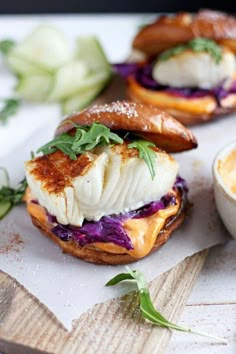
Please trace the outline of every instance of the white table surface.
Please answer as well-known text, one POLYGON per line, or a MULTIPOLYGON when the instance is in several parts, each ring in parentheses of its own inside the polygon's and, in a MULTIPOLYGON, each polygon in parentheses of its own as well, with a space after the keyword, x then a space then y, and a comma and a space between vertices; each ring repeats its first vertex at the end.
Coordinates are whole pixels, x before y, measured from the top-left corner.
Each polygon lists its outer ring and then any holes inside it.
POLYGON ((226 245, 214 247, 210 252, 203 269, 196 283, 180 319, 179 324, 188 326, 192 328, 201 330, 214 335, 222 336, 227 339, 228 345, 216 344, 209 344, 208 340, 203 338, 183 333, 174 333, 170 344, 167 350, 166 354, 185 354, 189 353, 194 354, 231 354, 236 353, 236 240, 231 240, 226 245))
MULTIPOLYGON (((228 345, 211 344, 207 339, 182 333, 175 333, 167 350, 167 354, 199 354, 236 353, 236 285, 235 281, 236 271, 236 241, 230 241, 227 245, 215 247, 210 253, 203 270, 195 286, 180 320, 181 324, 227 338, 228 345)), ((11 38, 20 39, 38 23, 45 22, 53 23, 57 25, 67 33, 70 39, 82 34, 96 34, 99 38, 104 46, 109 58, 113 62, 118 62, 124 60, 128 54, 132 38, 136 31, 139 24, 145 21, 149 16, 132 15, 96 16, 79 15, 49 16, 28 16, 0 16, 0 39, 11 38)))

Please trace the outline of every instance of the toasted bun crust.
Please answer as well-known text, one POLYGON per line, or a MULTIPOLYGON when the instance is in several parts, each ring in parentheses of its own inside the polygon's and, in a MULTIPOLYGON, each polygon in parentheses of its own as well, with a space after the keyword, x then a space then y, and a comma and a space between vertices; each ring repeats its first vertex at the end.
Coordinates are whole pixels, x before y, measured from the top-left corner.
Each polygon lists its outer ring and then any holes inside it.
POLYGON ((191 149, 197 147, 197 141, 190 131, 167 113, 164 112, 155 107, 127 101, 118 101, 110 104, 101 105, 97 105, 78 113, 75 113, 65 119, 56 130, 56 135, 72 130, 74 126, 71 122, 81 125, 90 125, 94 122, 99 122, 107 126, 113 130, 123 130, 132 131, 137 135, 145 139, 154 142, 159 147, 168 152, 178 152, 191 149))
MULTIPOLYGON (((128 254, 116 254, 107 252, 100 249, 92 245, 81 247, 73 240, 67 241, 62 241, 51 232, 47 224, 41 220, 34 217, 35 216, 30 215, 33 223, 40 231, 43 234, 49 237, 52 241, 56 243, 62 248, 63 252, 82 259, 85 261, 96 264, 107 264, 111 265, 126 264, 139 260, 140 259, 135 258, 128 254)), ((157 236, 155 243, 149 254, 153 253, 155 251, 165 243, 171 235, 174 230, 183 222, 185 215, 185 208, 179 210, 178 215, 174 218, 172 222, 167 222, 165 226, 157 236)))
POLYGON ((133 44, 133 48, 137 49, 151 56, 159 53, 177 45, 187 42, 193 38, 202 37, 212 39, 219 43, 229 47, 232 51, 236 52, 236 20, 235 18, 224 13, 210 10, 201 10, 194 16, 188 13, 179 13, 173 17, 169 16, 163 16, 159 18, 153 23, 143 28, 134 39, 133 44))
POLYGON ((129 77, 127 83, 127 94, 130 99, 136 102, 152 105, 164 110, 185 125, 191 125, 203 123, 213 119, 216 117, 225 115, 236 111, 236 94, 234 93, 230 94, 224 98, 221 99, 219 103, 216 100, 212 95, 201 97, 203 98, 181 98, 170 93, 159 91, 150 90, 142 86, 136 81, 134 77, 129 77))

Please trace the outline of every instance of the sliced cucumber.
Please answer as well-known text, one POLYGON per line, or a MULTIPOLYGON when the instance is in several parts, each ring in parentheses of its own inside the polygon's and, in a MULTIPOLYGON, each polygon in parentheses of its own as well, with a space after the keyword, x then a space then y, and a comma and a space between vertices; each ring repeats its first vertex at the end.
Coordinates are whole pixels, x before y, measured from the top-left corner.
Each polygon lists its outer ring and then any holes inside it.
POLYGON ((91 89, 93 89, 93 87, 102 86, 103 86, 109 81, 111 77, 111 73, 106 71, 99 71, 95 73, 90 73, 82 80, 81 81, 77 88, 77 93, 85 91, 91 89))
POLYGON ((9 55, 6 58, 6 63, 12 72, 18 75, 23 76, 38 75, 47 73, 51 74, 51 70, 49 70, 37 63, 35 63, 28 59, 18 53, 15 54, 12 50, 9 55))
POLYGON ((83 73, 82 66, 77 65, 73 65, 68 63, 68 65, 59 69, 55 79, 54 87, 50 93, 48 100, 50 102, 61 100, 63 101, 72 96, 82 94, 89 89, 93 90, 93 87, 98 86, 104 86, 106 82, 110 79, 111 73, 106 72, 88 73, 87 68, 82 62, 84 69, 83 73))
POLYGON ((40 102, 44 101, 48 97, 49 91, 50 91, 52 87, 53 79, 51 75, 34 75, 30 76, 25 76, 19 79, 18 83, 16 87, 16 91, 20 97, 31 102, 40 102))
POLYGON ((7 171, 4 167, 0 167, 0 188, 6 186, 4 187, 8 187, 10 183, 9 176, 7 171))
POLYGON ((72 60, 72 53, 66 40, 63 33, 53 27, 46 25, 41 25, 34 30, 30 35, 12 49, 7 57, 7 62, 10 67, 19 77, 19 81, 16 90, 21 97, 29 101, 41 102, 46 100, 48 102, 63 101, 63 106, 68 113, 71 109, 67 108, 75 105, 76 109, 80 109, 86 106, 103 88, 111 77, 112 73, 111 67, 99 42, 95 37, 80 37, 77 42, 76 59, 72 60))
POLYGON ((80 87, 82 82, 88 74, 88 68, 84 62, 80 61, 75 61, 73 62, 69 62, 58 69, 55 75, 55 79, 53 88, 49 95, 48 100, 50 102, 62 100, 76 93, 80 87))
POLYGON ((45 70, 45 71, 52 70, 57 68, 67 61, 71 59, 71 51, 68 43, 64 35, 60 30, 48 25, 39 25, 34 31, 15 47, 11 51, 7 59, 9 65, 15 73, 24 74, 28 74, 35 73, 34 69, 38 71, 45 70), (24 59, 23 69, 21 66, 24 59))
POLYGON ((96 72, 101 70, 107 72, 111 71, 111 66, 108 61, 106 57, 105 53, 97 38, 93 36, 90 36, 86 37, 78 37, 77 42, 76 57, 80 60, 84 61, 88 66, 90 70, 96 72))
POLYGON ((97 95, 97 90, 89 90, 91 91, 87 91, 78 95, 76 95, 68 99, 62 103, 62 110, 63 114, 70 114, 76 111, 79 111, 87 107, 91 102, 97 95))
POLYGON ((0 201, 0 219, 1 219, 9 212, 12 207, 12 203, 8 201, 0 201))
POLYGON ((61 106, 63 114, 70 114, 76 111, 79 111, 85 108, 96 98, 106 85, 107 81, 104 81, 85 91, 79 93, 64 101, 61 106))

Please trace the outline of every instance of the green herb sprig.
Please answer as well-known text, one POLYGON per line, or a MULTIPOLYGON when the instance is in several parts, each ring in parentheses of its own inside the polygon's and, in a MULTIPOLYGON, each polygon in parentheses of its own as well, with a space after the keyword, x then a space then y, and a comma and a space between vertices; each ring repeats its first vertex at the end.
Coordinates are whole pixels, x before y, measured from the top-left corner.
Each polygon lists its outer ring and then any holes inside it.
POLYGON ((13 205, 18 204, 21 202, 25 192, 27 185, 26 179, 23 179, 19 184, 19 186, 18 187, 14 189, 14 188, 8 186, 4 186, 0 188, 0 201, 2 201, 2 200, 11 202, 13 205))
POLYGON ((3 104, 2 108, 0 110, 0 122, 5 125, 8 119, 8 118, 16 114, 20 106, 20 99, 10 98, 8 99, 0 99, 0 103, 1 101, 3 104))
POLYGON ((109 128, 101 124, 97 123, 93 123, 90 127, 85 126, 81 126, 75 125, 76 131, 74 136, 69 135, 68 133, 64 133, 60 135, 48 143, 43 146, 39 148, 37 152, 41 152, 44 154, 50 154, 58 150, 60 150, 70 157, 74 161, 76 158, 77 154, 82 154, 99 146, 108 145, 114 143, 123 143, 123 139, 116 134, 111 132, 109 128))
POLYGON ((112 144, 112 143, 121 144, 123 143, 123 139, 116 134, 110 131, 110 129, 104 125, 98 123, 94 123, 91 127, 87 127, 85 130, 83 127, 78 127, 76 130, 75 138, 72 146, 73 152, 74 150, 76 154, 80 154, 85 151, 89 151, 93 149, 98 146, 102 146, 112 144))
POLYGON ((73 151, 72 146, 74 141, 74 137, 66 133, 63 133, 52 140, 48 143, 44 145, 37 150, 37 152, 41 152, 46 155, 53 153, 58 150, 62 151, 63 152, 67 155, 73 160, 77 159, 76 158, 76 153, 73 151))
MULTIPOLYGON (((52 140, 48 143, 39 148, 37 152, 41 152, 46 155, 54 152, 60 150, 67 155, 73 160, 76 160, 76 156, 79 154, 82 154, 95 148, 99 146, 114 144, 122 144, 124 141, 120 136, 112 132, 109 128, 102 124, 98 123, 94 123, 90 126, 80 126, 72 122, 76 130, 74 137, 67 133, 63 133, 52 140)), ((155 175, 155 161, 156 155, 152 147, 155 147, 155 144, 144 140, 139 140, 135 140, 128 144, 128 148, 136 148, 139 152, 139 157, 143 159, 146 163, 149 169, 152 179, 155 175)))
POLYGON ((158 61, 161 62, 167 60, 171 57, 179 54, 183 52, 188 49, 190 49, 194 51, 195 52, 206 52, 210 54, 214 60, 216 64, 219 64, 222 59, 222 51, 220 47, 217 43, 210 39, 204 38, 196 38, 183 45, 179 45, 173 48, 169 49, 164 52, 158 57, 158 61))
POLYGON ((15 45, 16 44, 15 41, 8 39, 4 39, 6 40, 1 40, 0 43, 0 51, 3 55, 7 55, 15 45))
POLYGON ((129 144, 128 147, 129 148, 136 148, 139 152, 139 157, 143 159, 146 163, 150 172, 152 179, 155 177, 155 166, 156 154, 152 147, 155 147, 155 144, 148 141, 143 140, 139 139, 141 140, 136 140, 129 144))
POLYGON ((149 291, 147 287, 147 283, 145 279, 143 274, 137 270, 132 270, 127 266, 128 273, 121 273, 116 276, 106 283, 106 286, 113 286, 125 280, 132 281, 136 283, 138 291, 139 299, 139 305, 142 316, 153 324, 158 326, 163 327, 170 329, 181 331, 203 336, 211 338, 219 342, 226 343, 228 342, 225 339, 217 336, 213 336, 202 332, 193 330, 189 328, 183 327, 175 324, 169 321, 159 312, 155 309, 151 299, 149 291))
POLYGON ((27 182, 25 178, 20 182, 18 187, 17 188, 13 188, 9 186, 9 177, 7 171, 1 167, 1 171, 4 173, 5 177, 6 183, 3 184, 0 189, 0 219, 2 219, 12 208, 14 206, 22 202, 22 199, 25 193, 27 186, 27 182))

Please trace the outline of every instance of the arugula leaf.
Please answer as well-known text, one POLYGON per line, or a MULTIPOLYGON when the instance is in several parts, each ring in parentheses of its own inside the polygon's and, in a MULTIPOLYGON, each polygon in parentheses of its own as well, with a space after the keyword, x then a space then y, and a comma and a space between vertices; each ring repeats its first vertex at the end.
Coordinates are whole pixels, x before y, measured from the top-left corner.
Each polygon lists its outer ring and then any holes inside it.
POLYGON ((134 279, 132 275, 129 273, 121 273, 119 274, 106 283, 105 286, 113 286, 121 282, 122 281, 126 280, 130 280, 134 279))
POLYGON ((74 136, 69 135, 68 133, 64 133, 60 135, 48 143, 43 146, 39 148, 37 152, 41 152, 44 154, 50 154, 58 150, 60 150, 70 157, 72 160, 76 160, 76 155, 81 154, 93 149, 98 146, 108 145, 112 143, 123 143, 123 139, 116 134, 111 132, 109 128, 101 124, 97 123, 93 123, 90 127, 84 126, 75 125, 76 131, 74 136))
POLYGON ((171 48, 165 51, 159 55, 158 60, 160 62, 167 60, 171 57, 179 54, 183 52, 188 48, 187 45, 179 45, 173 48, 171 48))
POLYGON ((20 99, 10 98, 8 99, 0 99, 3 103, 3 106, 1 110, 0 111, 0 121, 3 125, 4 124, 6 123, 8 118, 11 116, 16 114, 19 108, 20 104, 20 99))
POLYGON ((142 140, 136 140, 134 141, 128 145, 128 148, 136 148, 139 152, 139 157, 143 159, 146 163, 149 169, 152 179, 155 177, 155 166, 156 154, 152 147, 155 147, 155 144, 148 141, 142 140))
POLYGON ((205 51, 209 53, 215 61, 217 65, 222 59, 222 53, 221 48, 217 43, 210 39, 204 38, 195 38, 189 42, 189 48, 196 52, 200 52, 205 51))
POLYGON ((112 286, 117 284, 125 280, 135 281, 138 289, 139 301, 139 305, 142 316, 153 324, 158 326, 167 328, 199 335, 211 338, 215 340, 220 342, 227 343, 225 339, 217 336, 213 336, 199 331, 195 331, 185 327, 179 326, 169 321, 159 312, 155 308, 152 302, 145 278, 143 274, 137 270, 132 270, 127 266, 128 273, 121 273, 116 276, 106 283, 106 286, 112 286))
POLYGON ((93 149, 98 146, 101 146, 108 145, 112 142, 114 143, 118 143, 122 144, 124 139, 120 138, 117 134, 111 132, 109 128, 104 125, 97 123, 93 123, 93 124, 90 128, 78 127, 76 130, 75 138, 74 142, 72 146, 73 151, 79 154, 83 153, 84 151, 88 151, 93 149))
MULTIPOLYGON (((80 126, 74 123, 73 124, 75 128, 75 135, 73 136, 67 133, 63 133, 52 140, 38 149, 37 152, 41 152, 46 155, 54 152, 60 150, 70 157, 73 160, 75 160, 77 155, 82 154, 95 148, 99 146, 103 146, 113 144, 122 144, 124 140, 118 135, 112 132, 109 128, 102 124, 94 122, 91 126, 80 126)), ((139 157, 143 159, 146 163, 149 169, 152 179, 154 178, 155 174, 155 163, 156 155, 152 148, 155 147, 155 144, 141 139, 133 141, 129 144, 128 143, 128 148, 136 148, 139 152, 139 157)))
POLYGON ((10 202, 15 205, 15 204, 19 204, 21 202, 24 195, 25 191, 27 187, 27 183, 26 179, 24 179, 19 183, 19 187, 15 189, 9 186, 2 186, 0 189, 0 201, 6 201, 10 202))
POLYGON ((63 133, 52 140, 38 149, 37 152, 41 152, 46 155, 49 154, 50 154, 58 150, 60 150, 70 157, 73 161, 74 160, 76 159, 76 155, 74 151, 72 150, 72 146, 74 141, 74 137, 66 133, 63 133))
POLYGON ((3 55, 7 55, 10 51, 15 45, 16 44, 15 41, 8 39, 4 39, 6 40, 1 40, 0 43, 0 51, 3 55))
MULTIPOLYGON (((25 178, 19 183, 19 186, 15 189, 9 186, 10 185, 3 184, 0 189, 0 219, 1 219, 10 211, 13 206, 18 204, 22 202, 22 199, 25 193, 25 191, 27 187, 27 182, 25 178)), ((9 182, 9 178, 7 173, 5 169, 4 170, 8 180, 9 182)))
POLYGON ((163 61, 167 60, 171 57, 181 53, 188 49, 190 49, 194 51, 195 52, 204 52, 204 51, 210 54, 214 60, 216 64, 219 64, 222 59, 222 52, 221 48, 217 43, 210 39, 199 37, 201 38, 196 38, 192 40, 185 44, 176 46, 176 47, 169 49, 164 52, 158 57, 158 61, 163 61))

